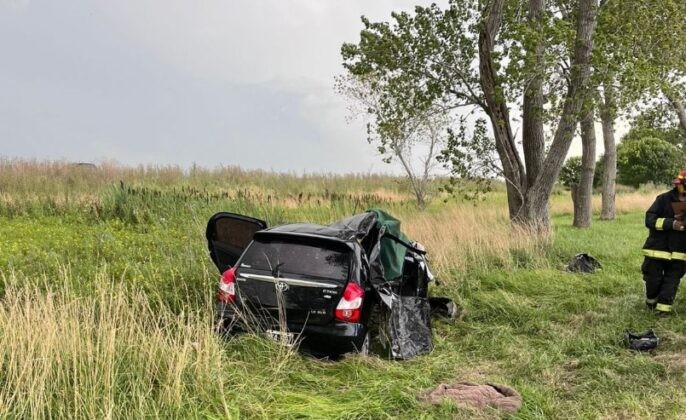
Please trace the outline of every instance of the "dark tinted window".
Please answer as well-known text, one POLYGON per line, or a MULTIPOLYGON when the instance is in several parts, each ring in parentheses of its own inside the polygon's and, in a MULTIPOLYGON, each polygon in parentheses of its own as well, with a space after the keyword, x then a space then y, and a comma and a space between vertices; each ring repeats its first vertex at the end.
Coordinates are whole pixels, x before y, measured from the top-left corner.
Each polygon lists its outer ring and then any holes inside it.
POLYGON ((263 228, 253 222, 229 217, 224 217, 217 220, 215 226, 215 233, 214 240, 222 243, 242 250, 250 243, 256 231, 257 231, 263 228))
POLYGON ((234 265, 244 250, 252 240, 254 233, 266 227, 265 222, 244 216, 221 212, 212 216, 208 222, 206 233, 211 258, 221 273, 234 265))
POLYGON ((240 267, 271 272, 276 265, 280 263, 279 270, 282 276, 288 273, 314 277, 320 277, 338 280, 348 280, 351 257, 351 251, 344 247, 331 247, 284 241, 256 241, 248 249, 241 260, 240 267))

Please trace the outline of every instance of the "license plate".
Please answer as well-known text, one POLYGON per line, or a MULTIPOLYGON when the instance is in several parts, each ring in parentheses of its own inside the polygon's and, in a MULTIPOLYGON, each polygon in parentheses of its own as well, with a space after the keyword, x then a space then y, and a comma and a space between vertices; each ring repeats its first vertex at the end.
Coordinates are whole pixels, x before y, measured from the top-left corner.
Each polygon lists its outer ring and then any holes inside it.
POLYGON ((296 336, 294 333, 275 330, 266 330, 266 335, 271 339, 281 344, 289 346, 293 346, 296 340, 296 336))

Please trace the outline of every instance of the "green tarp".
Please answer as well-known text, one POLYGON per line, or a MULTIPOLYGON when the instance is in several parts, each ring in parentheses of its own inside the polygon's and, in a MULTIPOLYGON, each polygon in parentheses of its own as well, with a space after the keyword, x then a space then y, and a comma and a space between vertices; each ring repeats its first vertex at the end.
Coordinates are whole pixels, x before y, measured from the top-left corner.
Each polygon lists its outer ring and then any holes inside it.
MULTIPOLYGON (((384 270, 384 277, 388 280, 393 280, 399 278, 402 274, 404 260, 407 248, 395 239, 386 236, 381 239, 380 257, 384 270)), ((390 235, 408 244, 411 242, 401 231, 400 226, 400 221, 389 214, 379 209, 371 209, 367 211, 375 213, 377 217, 377 227, 381 229, 384 226, 386 235, 390 235)))

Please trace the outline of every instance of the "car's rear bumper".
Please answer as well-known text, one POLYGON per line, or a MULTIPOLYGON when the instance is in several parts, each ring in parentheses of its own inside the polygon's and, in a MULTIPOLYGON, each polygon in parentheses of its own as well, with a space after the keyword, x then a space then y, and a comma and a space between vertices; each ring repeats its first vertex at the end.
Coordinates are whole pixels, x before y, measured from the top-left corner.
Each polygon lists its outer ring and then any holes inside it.
MULTIPOLYGON (((287 328, 289 332, 298 334, 300 341, 299 349, 316 356, 335 356, 358 351, 362 348, 368 328, 362 323, 348 323, 337 321, 324 325, 314 325, 291 323, 287 323, 287 328)), ((216 319, 217 331, 223 335, 228 335, 243 332, 253 328, 248 328, 236 317, 231 305, 218 304, 216 308, 216 319)), ((256 328, 265 328, 264 324, 256 328)), ((269 327, 278 329, 277 325, 269 327)))

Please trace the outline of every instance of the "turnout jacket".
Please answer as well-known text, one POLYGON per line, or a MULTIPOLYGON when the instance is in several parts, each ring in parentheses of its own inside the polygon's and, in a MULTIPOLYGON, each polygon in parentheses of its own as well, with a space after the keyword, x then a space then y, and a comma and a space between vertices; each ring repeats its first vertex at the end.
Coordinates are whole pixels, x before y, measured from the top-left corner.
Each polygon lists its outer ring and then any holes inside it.
POLYGON ((681 260, 686 261, 686 231, 675 231, 672 229, 675 218, 671 203, 678 202, 678 193, 675 187, 675 189, 659 195, 647 211, 645 217, 645 224, 649 231, 648 237, 643 247, 643 252, 646 257, 664 260, 681 260))

